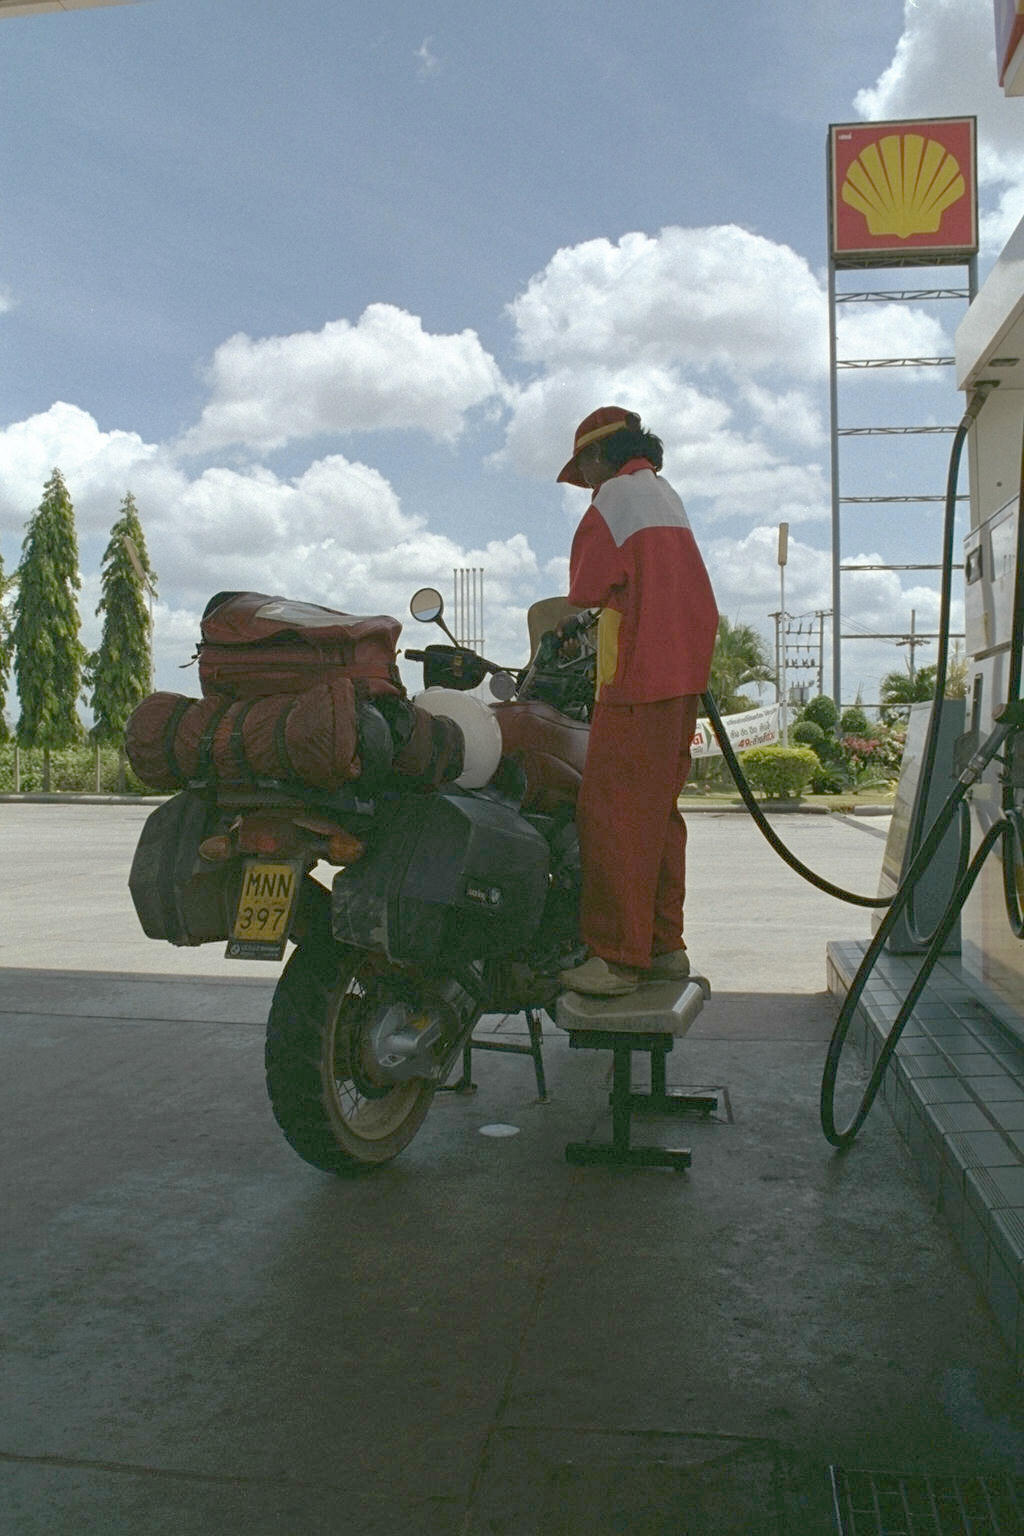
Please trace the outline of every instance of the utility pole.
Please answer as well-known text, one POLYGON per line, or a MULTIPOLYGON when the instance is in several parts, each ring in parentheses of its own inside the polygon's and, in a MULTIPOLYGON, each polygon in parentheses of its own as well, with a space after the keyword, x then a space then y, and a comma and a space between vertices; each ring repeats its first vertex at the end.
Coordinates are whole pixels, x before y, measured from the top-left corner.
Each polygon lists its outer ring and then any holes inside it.
POLYGON ((909 651, 909 674, 912 683, 916 676, 915 653, 917 648, 930 643, 928 639, 917 636, 916 627, 916 610, 911 610, 911 620, 909 636, 899 639, 896 643, 901 646, 906 645, 909 651))
POLYGON ((778 689, 780 704, 780 735, 783 746, 788 745, 788 714, 786 668, 786 627, 787 619, 785 603, 785 568, 788 557, 788 539, 789 525, 785 522, 779 524, 777 557, 780 574, 780 615, 777 628, 778 689))
POLYGON ((815 615, 818 621, 818 696, 822 695, 824 691, 824 622, 826 618, 831 617, 832 610, 816 610, 815 615))

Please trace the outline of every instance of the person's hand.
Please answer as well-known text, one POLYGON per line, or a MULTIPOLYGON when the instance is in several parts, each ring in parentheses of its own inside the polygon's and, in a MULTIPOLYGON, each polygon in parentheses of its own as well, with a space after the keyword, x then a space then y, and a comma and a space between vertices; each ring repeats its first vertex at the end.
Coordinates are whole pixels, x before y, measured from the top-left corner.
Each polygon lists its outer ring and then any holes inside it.
POLYGON ((574 659, 580 654, 581 646, 579 635, 580 628, 579 615, 575 614, 567 614, 560 620, 556 626, 555 632, 559 640, 559 653, 562 658, 569 660, 574 659))

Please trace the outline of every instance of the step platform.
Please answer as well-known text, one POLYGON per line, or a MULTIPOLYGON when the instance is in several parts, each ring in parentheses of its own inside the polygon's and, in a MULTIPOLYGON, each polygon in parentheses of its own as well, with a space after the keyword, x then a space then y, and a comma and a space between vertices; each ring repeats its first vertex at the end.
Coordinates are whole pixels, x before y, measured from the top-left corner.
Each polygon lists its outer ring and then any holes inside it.
POLYGON ((704 977, 692 974, 683 981, 648 983, 627 997, 600 999, 566 990, 556 1001, 556 1024, 569 1034, 570 1049, 609 1050, 613 1053, 613 1084, 609 1100, 612 1112, 612 1140, 607 1143, 576 1142, 566 1145, 566 1160, 575 1165, 689 1168, 692 1159, 690 1149, 631 1145, 631 1124, 633 1114, 696 1114, 707 1118, 717 1107, 717 1095, 689 1095, 665 1086, 665 1059, 678 1037, 685 1036, 711 994, 710 982, 704 977), (650 1056, 650 1092, 632 1091, 632 1052, 644 1052, 650 1056))

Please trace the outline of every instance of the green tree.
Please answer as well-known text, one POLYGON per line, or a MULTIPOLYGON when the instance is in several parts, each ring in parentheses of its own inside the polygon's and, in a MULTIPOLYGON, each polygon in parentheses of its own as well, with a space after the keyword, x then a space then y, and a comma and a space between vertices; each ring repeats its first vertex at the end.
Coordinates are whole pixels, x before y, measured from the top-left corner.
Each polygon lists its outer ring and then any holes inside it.
POLYGON ((844 736, 868 737, 871 730, 871 725, 863 708, 858 705, 854 705, 844 710, 840 716, 839 725, 839 733, 844 736))
POLYGON ((13 606, 14 669, 21 708, 16 734, 19 745, 43 747, 45 753, 44 788, 49 788, 49 751, 73 745, 84 735, 77 711, 86 653, 79 639, 80 620, 76 595, 81 586, 73 506, 60 470, 55 468, 46 484, 41 504, 29 523, 18 572, 18 587, 13 606))
MULTIPOLYGON (((907 721, 909 714, 909 707, 912 703, 929 701, 934 697, 937 669, 935 665, 919 669, 912 677, 909 672, 893 671, 881 678, 879 697, 882 705, 881 716, 886 723, 907 721)), ((948 669, 945 697, 963 697, 966 681, 966 665, 955 660, 948 669)))
POLYGON ((801 718, 812 721, 819 726, 826 735, 834 734, 838 719, 838 712, 835 702, 827 695, 822 694, 811 699, 803 708, 801 718))
POLYGON ((734 624, 723 616, 719 622, 711 668, 709 687, 722 714, 736 713, 751 707, 751 701, 740 692, 747 684, 774 681, 775 673, 770 664, 766 641, 760 633, 747 624, 734 624))
POLYGON ((138 513, 132 494, 128 492, 123 499, 118 520, 113 525, 102 565, 101 596, 96 615, 104 615, 100 647, 90 658, 89 676, 94 722, 91 735, 100 743, 121 745, 128 716, 151 688, 151 635, 145 588, 155 591, 155 578, 150 565, 138 513))

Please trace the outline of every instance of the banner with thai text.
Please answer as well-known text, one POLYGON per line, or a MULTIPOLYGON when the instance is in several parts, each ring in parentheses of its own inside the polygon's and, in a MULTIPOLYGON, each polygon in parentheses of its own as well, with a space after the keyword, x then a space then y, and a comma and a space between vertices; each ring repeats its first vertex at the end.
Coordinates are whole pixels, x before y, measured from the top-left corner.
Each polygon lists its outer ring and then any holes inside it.
MULTIPOLYGON (((775 744, 779 741, 779 705, 772 705, 724 717, 723 721, 728 738, 735 752, 741 752, 754 747, 775 744)), ((721 750, 709 720, 700 717, 691 748, 692 758, 700 758, 721 755, 721 750)))

